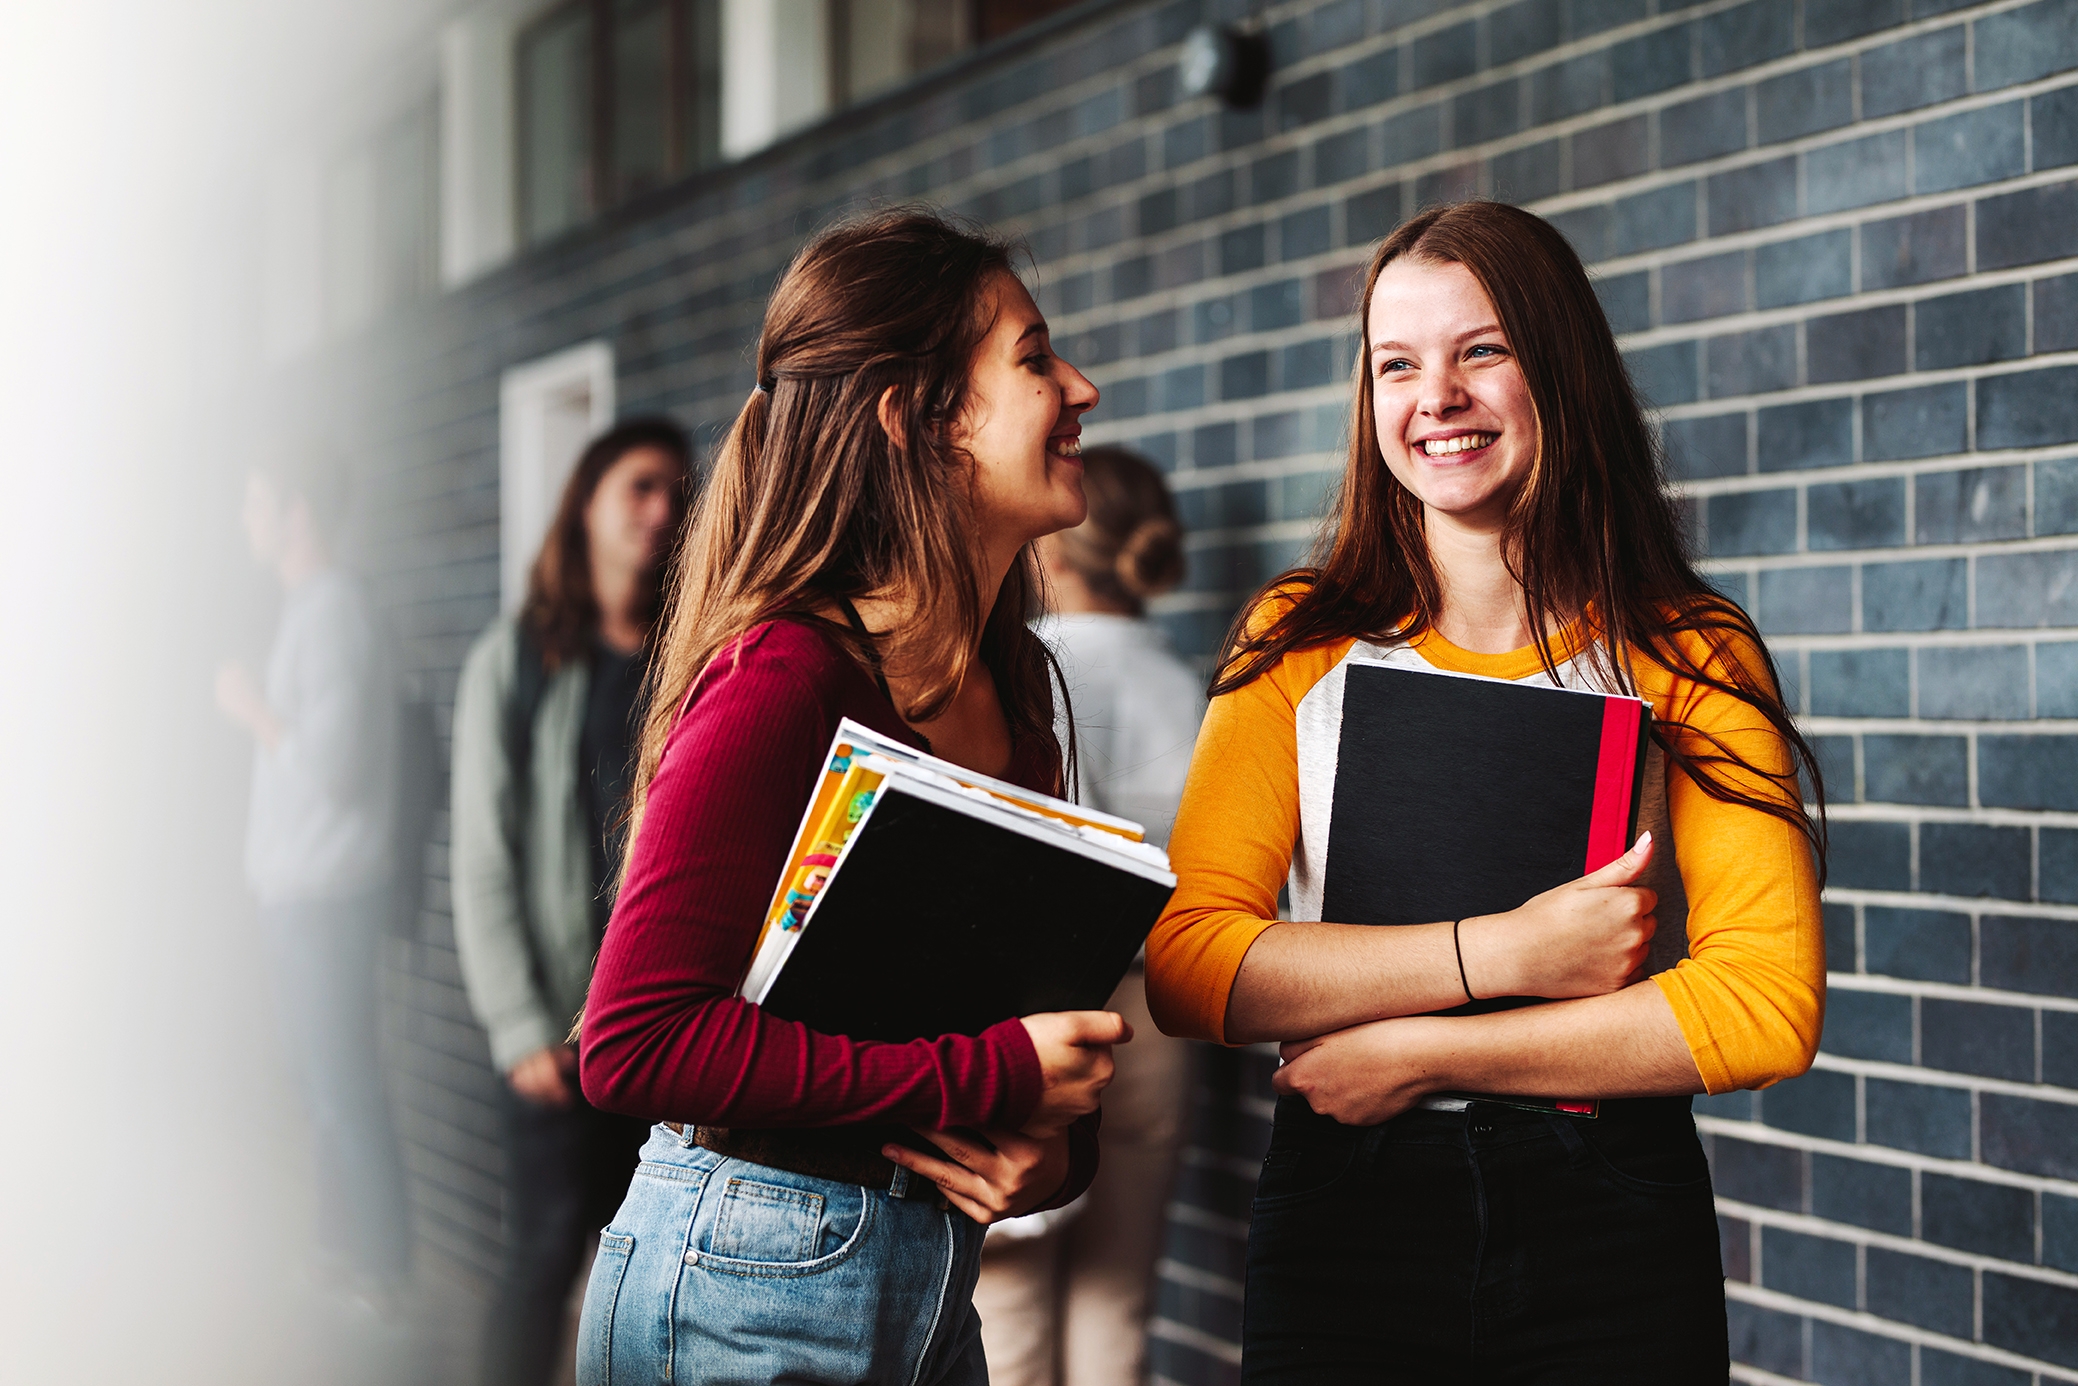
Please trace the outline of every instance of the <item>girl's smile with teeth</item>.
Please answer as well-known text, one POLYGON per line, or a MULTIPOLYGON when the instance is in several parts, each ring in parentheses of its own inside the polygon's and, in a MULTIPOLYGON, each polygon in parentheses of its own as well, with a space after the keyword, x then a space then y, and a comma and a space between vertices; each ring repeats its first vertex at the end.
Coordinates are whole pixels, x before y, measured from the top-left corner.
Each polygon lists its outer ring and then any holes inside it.
POLYGON ((1429 457, 1443 456, 1480 449, 1491 445, 1499 435, 1491 433, 1472 433, 1447 438, 1423 440, 1419 445, 1422 452, 1429 457))
POLYGON ((1058 436, 1048 439, 1048 451, 1057 457, 1070 458, 1079 458, 1082 451, 1080 436, 1058 436))

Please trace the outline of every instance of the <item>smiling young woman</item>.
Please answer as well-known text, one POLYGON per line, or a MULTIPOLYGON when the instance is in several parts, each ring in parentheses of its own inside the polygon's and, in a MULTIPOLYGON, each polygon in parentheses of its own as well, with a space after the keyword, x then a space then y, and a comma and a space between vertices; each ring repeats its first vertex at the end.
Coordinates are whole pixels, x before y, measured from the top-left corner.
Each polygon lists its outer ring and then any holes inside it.
POLYGON ((775 1018, 736 995, 776 879, 841 717, 943 757, 1052 794, 1064 784, 1045 649, 1028 628, 1038 581, 1031 541, 1084 518, 1078 423, 1099 392, 1050 348, 1046 325, 999 242, 926 212, 897 210, 835 227, 804 248, 772 294, 757 349, 758 382, 715 462, 680 564, 635 782, 636 828, 582 1023, 581 1086, 596 1106, 656 1121, 627 1199, 602 1236, 579 1336, 583 1382, 986 1381, 972 1296, 986 1223, 1074 1198, 1094 1173, 1094 1111, 1128 1026, 1109 1011, 1032 1015, 968 1035, 902 1044, 853 1041, 775 1018), (915 1131, 948 1158, 918 1153, 915 1131))
POLYGON ((1241 617, 1227 643, 1169 850, 1180 884, 1147 949, 1151 1011, 1164 1030, 1232 1042, 1282 1041, 1276 1119, 1251 1226, 1243 1332, 1244 1382, 1353 1380, 1722 1383, 1727 1370, 1726 1320, 1709 1174, 1689 1111, 1691 1094, 1763 1086, 1808 1068, 1823 1013, 1822 826, 1805 811, 1798 772, 1818 791, 1817 767, 1786 711, 1766 649, 1745 614, 1710 588, 1689 561, 1652 438, 1583 265, 1547 222, 1507 205, 1476 202, 1424 211, 1378 247, 1365 282, 1351 454, 1319 566, 1284 575, 1241 617), (1320 920, 1345 660, 1354 656, 1449 672, 1635 693, 1655 709, 1638 845, 1611 865, 1499 915, 1371 928, 1320 920), (1551 1000, 1490 1014, 1443 1014, 1474 994, 1551 1000), (1592 1119, 1505 1104, 1538 1097, 1600 1099, 1592 1119), (1277 893, 1289 876, 1291 922, 1278 922, 1277 893))

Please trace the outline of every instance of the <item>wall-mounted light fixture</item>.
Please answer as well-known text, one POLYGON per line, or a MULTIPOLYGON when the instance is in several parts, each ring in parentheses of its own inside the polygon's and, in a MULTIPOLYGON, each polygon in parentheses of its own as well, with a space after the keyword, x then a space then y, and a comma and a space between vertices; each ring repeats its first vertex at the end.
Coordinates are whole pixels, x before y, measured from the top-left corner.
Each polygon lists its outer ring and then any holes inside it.
POLYGON ((1226 26, 1202 25, 1193 29, 1184 39, 1179 62, 1179 81, 1188 96, 1215 96, 1229 107, 1243 108, 1253 106, 1261 98, 1269 71, 1268 43, 1260 35, 1241 32, 1226 26))

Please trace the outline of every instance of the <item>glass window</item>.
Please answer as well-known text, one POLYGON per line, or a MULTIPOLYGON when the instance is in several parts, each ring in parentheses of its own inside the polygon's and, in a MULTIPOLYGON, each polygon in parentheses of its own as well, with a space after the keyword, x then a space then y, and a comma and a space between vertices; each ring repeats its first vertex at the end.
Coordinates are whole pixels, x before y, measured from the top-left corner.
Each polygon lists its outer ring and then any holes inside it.
POLYGON ((971 0, 835 0, 831 3, 833 102, 838 106, 869 98, 945 61, 972 44, 971 0))
POLYGON ((681 76, 678 85, 680 113, 681 167, 688 170, 709 166, 721 161, 721 53, 720 0, 680 0, 681 76))
POLYGON ((611 131, 615 198, 625 198, 665 183, 673 171, 672 69, 673 59, 671 3, 667 0, 615 0, 612 29, 613 64, 612 79, 613 121, 611 131))
POLYGON ((987 42, 1070 7, 1080 0, 975 0, 975 42, 987 42))
POLYGON ((587 218, 593 210, 592 165, 592 94, 593 20, 589 6, 574 5, 547 15, 520 35, 518 57, 521 168, 519 195, 523 236, 530 242, 549 237, 587 218))

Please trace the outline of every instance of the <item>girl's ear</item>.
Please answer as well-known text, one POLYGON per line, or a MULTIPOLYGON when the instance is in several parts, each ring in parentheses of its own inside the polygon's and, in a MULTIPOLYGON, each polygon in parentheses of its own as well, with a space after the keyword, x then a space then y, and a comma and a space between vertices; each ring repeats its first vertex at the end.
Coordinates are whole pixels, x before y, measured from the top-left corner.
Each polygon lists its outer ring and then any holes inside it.
POLYGON ((895 449, 903 449, 906 444, 904 425, 900 412, 900 390, 898 386, 890 385, 883 392, 878 401, 877 414, 881 426, 895 449))

